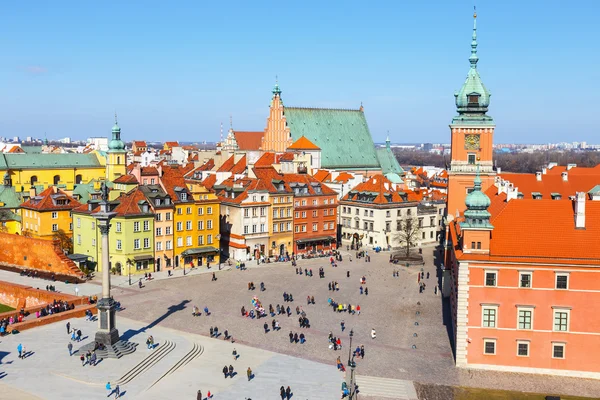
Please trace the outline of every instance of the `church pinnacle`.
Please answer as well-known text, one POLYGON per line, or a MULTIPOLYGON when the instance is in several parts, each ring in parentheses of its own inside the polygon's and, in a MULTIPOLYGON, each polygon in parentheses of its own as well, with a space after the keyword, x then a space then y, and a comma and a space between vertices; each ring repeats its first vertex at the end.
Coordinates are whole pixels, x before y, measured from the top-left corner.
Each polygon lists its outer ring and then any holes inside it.
POLYGON ((471 55, 469 58, 470 63, 472 68, 476 68, 477 62, 478 62, 477 49, 477 34, 476 29, 477 31, 476 24, 477 18, 476 9, 473 16, 474 20, 472 39, 471 46, 471 55))
POLYGON ((477 167, 473 190, 468 194, 465 200, 465 204, 467 208, 464 214, 465 218, 465 222, 461 223, 461 228, 477 228, 490 229, 494 227, 490 224, 490 219, 491 215, 488 210, 491 203, 490 199, 482 190, 482 181, 480 175, 479 163, 477 167))

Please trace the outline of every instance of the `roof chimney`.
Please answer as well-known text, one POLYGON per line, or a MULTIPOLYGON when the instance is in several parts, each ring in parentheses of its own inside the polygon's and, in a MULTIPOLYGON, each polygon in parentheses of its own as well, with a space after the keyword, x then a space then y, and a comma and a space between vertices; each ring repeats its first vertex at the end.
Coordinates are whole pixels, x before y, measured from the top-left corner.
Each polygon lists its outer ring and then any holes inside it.
POLYGON ((542 173, 538 171, 537 173, 536 171, 536 179, 537 181, 541 181, 542 179, 542 173))
POLYGON ((544 174, 544 176, 547 172, 547 170, 544 166, 544 168, 542 168, 542 174, 544 174))
POLYGON ((497 174, 501 174, 501 167, 497 167, 497 174))
POLYGON ((566 172, 562 172, 561 175, 562 176, 562 180, 566 182, 567 180, 568 182, 568 173, 566 172))
POLYGON ((575 198, 575 229, 585 229, 585 205, 586 197, 584 192, 577 192, 575 198))
POLYGON ((578 165, 576 164, 567 164, 567 165, 566 169, 569 170, 572 168, 576 167, 578 165))
POLYGON ((507 196, 506 201, 508 202, 515 199, 518 199, 518 189, 514 187, 511 183, 507 189, 507 196))

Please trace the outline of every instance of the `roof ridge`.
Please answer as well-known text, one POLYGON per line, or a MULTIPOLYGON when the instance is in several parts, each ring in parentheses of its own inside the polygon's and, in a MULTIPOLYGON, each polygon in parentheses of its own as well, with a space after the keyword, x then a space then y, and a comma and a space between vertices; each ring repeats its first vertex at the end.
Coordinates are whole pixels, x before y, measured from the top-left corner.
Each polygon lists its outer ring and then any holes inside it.
POLYGON ((302 107, 286 106, 284 107, 284 111, 285 113, 285 109, 292 109, 313 110, 318 110, 337 111, 350 111, 363 112, 359 109, 341 108, 328 108, 308 107, 302 107))

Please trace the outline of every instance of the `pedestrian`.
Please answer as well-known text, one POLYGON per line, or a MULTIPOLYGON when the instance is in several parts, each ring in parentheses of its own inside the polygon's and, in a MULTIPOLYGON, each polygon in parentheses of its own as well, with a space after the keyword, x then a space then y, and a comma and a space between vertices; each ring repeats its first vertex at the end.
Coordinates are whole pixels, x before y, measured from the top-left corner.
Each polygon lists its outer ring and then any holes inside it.
POLYGON ((345 329, 345 322, 343 319, 340 323, 341 327, 341 328, 342 333, 345 329))
POLYGON ((210 281, 216 281, 217 279, 214 271, 212 274, 212 280, 210 281))
POLYGON ((264 282, 261 282, 260 285, 260 289, 261 293, 263 291, 265 291, 265 286, 264 282))
POLYGON ((234 348, 232 354, 234 358, 234 362, 236 359, 237 361, 238 355, 236 348, 234 348))
POLYGON ((202 394, 201 390, 198 390, 197 393, 197 400, 203 400, 202 394))
POLYGON ((278 315, 281 314, 281 309, 280 305, 276 305, 276 311, 278 315))
POLYGON ((266 322, 265 321, 264 326, 263 324, 265 335, 268 331, 268 323, 266 322))
POLYGON ((360 310, 361 312, 360 305, 356 305, 356 311, 359 316, 360 314, 360 310))
POLYGON ((23 357, 23 347, 21 343, 19 343, 17 347, 18 353, 18 358, 22 359, 23 357))
POLYGON ((437 286, 435 286, 434 289, 434 294, 437 295, 437 286))
POLYGON ((364 345, 361 345, 360 348, 360 355, 361 359, 364 359, 365 350, 364 349, 364 345))
POLYGON ((141 277, 138 283, 139 289, 143 288, 142 287, 142 282, 141 277))
POLYGON ((83 367, 85 364, 85 355, 82 353, 80 356, 80 360, 82 364, 83 367))
POLYGON ((430 272, 427 272, 426 279, 429 279, 430 275, 430 272))
POLYGON ((68 347, 69 355, 72 356, 72 352, 73 346, 71 342, 69 342, 67 346, 68 347))
POLYGON ((276 322, 274 318, 272 321, 272 330, 275 331, 276 329, 276 322))
POLYGON ((290 343, 293 343, 293 340, 294 336, 292 332, 293 331, 290 331, 289 336, 290 343))
POLYGON ((224 334, 224 340, 227 340, 229 337, 229 333, 227 329, 226 329, 223 334, 224 334))
POLYGON ((280 388, 280 396, 282 400, 285 400, 286 398, 286 394, 285 389, 282 385, 280 388))
POLYGON ((330 281, 328 285, 328 290, 331 291, 332 289, 332 285, 330 281))
POLYGON ((296 308, 296 314, 299 315, 300 313, 300 309, 298 305, 296 308))
POLYGON ((364 290, 362 284, 360 287, 360 295, 362 295, 364 290))
POLYGON ((91 355, 90 362, 91 365, 94 366, 96 365, 97 356, 94 350, 91 355))
POLYGON ((310 305, 311 303, 310 296, 307 296, 307 305, 310 305))
POLYGON ((115 399, 118 399, 120 396, 120 388, 118 384, 117 384, 114 391, 115 395, 115 399))
POLYGON ((82 333, 81 330, 77 330, 77 341, 80 342, 81 340, 82 333))
POLYGON ((288 317, 292 316, 291 315, 291 308, 288 306, 286 310, 287 312, 288 317))
POLYGON ((347 278, 350 278, 350 272, 348 269, 347 274, 347 278))
POLYGON ((365 295, 368 295, 368 287, 365 287, 365 295))
POLYGON ((294 336, 294 343, 298 343, 299 339, 298 333, 295 333, 294 336))
POLYGON ((372 329, 371 331, 371 335, 372 339, 375 339, 376 337, 376 333, 375 329, 372 329))
POLYGON ((107 382, 106 386, 105 387, 108 393, 107 392, 107 397, 111 395, 112 394, 112 390, 110 382, 107 382))
POLYGON ((228 367, 226 366, 224 366, 222 371, 224 375, 225 380, 226 379, 228 375, 228 367))
POLYGON ((249 382, 252 378, 252 371, 250 367, 248 367, 247 372, 247 376, 249 382))
POLYGON ((233 379, 234 373, 234 368, 231 364, 229 367, 229 374, 233 379))
POLYGON ((214 336, 217 337, 219 336, 218 329, 218 328, 216 325, 214 328, 214 336))
POLYGON ((314 296, 311 296, 311 302, 314 306, 315 302, 314 296))
POLYGON ((305 342, 305 336, 302 332, 299 336, 300 342, 302 344, 306 343, 305 342))
POLYGON ((286 392, 286 398, 289 400, 291 399, 292 393, 289 385, 286 389, 285 394, 286 392))
POLYGON ((214 328, 211 326, 209 330, 210 334, 210 337, 213 337, 214 335, 214 328))
POLYGON ((70 326, 71 326, 70 322, 67 322, 66 327, 68 335, 70 332, 70 326))

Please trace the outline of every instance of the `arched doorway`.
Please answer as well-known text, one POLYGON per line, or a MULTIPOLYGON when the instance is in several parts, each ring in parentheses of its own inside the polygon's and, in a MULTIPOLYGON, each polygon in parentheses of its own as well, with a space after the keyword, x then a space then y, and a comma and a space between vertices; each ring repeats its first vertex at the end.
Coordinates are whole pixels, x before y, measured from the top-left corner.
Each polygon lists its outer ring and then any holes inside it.
POLYGON ((33 186, 37 183, 38 179, 36 175, 35 175, 30 178, 30 182, 31 186, 33 186))
POLYGON ((280 246, 279 253, 280 256, 283 256, 285 253, 285 244, 282 243, 280 246))
POLYGON ((118 274, 123 275, 125 274, 125 270, 124 272, 122 268, 123 268, 121 263, 119 262, 118 262, 114 265, 116 265, 116 270, 118 274))
POLYGON ((82 182, 82 176, 83 175, 80 174, 76 175, 75 180, 75 184, 81 184, 82 182))
POLYGON ((175 267, 179 267, 179 256, 175 256, 175 267))
POLYGON ((58 185, 60 181, 60 177, 59 175, 55 175, 53 178, 53 183, 54 185, 58 185))

